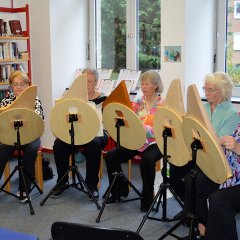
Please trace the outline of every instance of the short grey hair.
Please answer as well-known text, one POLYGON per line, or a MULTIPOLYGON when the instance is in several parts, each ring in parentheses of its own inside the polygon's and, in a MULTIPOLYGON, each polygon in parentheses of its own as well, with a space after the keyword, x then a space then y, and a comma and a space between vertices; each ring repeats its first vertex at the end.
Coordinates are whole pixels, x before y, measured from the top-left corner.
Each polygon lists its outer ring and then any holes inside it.
POLYGON ((89 68, 86 68, 82 70, 82 74, 86 73, 87 74, 91 74, 95 76, 96 82, 98 81, 98 74, 97 70, 89 68))
POLYGON ((145 81, 143 80, 149 79, 151 83, 157 86, 156 90, 155 91, 156 93, 160 93, 160 95, 163 91, 164 87, 160 76, 159 73, 153 70, 148 70, 150 71, 147 71, 141 74, 140 78, 140 82, 145 81))
POLYGON ((206 75, 204 80, 204 84, 206 83, 210 83, 216 85, 221 91, 222 95, 225 100, 229 100, 231 98, 232 94, 232 90, 234 86, 234 84, 230 76, 224 72, 214 72, 216 73, 208 74, 206 75))

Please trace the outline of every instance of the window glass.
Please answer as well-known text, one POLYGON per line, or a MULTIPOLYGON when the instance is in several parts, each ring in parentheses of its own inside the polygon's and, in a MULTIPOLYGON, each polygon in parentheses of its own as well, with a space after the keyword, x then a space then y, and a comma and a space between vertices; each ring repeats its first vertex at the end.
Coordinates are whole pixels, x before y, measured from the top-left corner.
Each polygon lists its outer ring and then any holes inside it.
POLYGON ((228 1, 227 14, 227 39, 226 60, 226 72, 231 76, 234 81, 236 86, 240 88, 240 1, 230 0, 228 1))

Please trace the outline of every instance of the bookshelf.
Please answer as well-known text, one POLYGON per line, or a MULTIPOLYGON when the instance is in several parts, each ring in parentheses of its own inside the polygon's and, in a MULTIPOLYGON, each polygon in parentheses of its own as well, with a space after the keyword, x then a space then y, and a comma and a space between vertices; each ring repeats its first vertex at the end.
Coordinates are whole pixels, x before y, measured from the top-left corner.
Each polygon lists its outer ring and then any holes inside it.
POLYGON ((12 7, 8 8, 9 7, 0 7, 0 20, 3 19, 5 25, 5 29, 0 29, 0 100, 7 94, 9 87, 8 82, 8 78, 10 74, 13 70, 22 69, 27 72, 31 81, 31 62, 30 55, 31 57, 30 50, 30 34, 29 11, 29 7, 27 3, 24 7, 20 7, 16 8, 12 7), (21 26, 23 28, 22 35, 12 35, 10 29, 9 20, 20 20, 21 26))

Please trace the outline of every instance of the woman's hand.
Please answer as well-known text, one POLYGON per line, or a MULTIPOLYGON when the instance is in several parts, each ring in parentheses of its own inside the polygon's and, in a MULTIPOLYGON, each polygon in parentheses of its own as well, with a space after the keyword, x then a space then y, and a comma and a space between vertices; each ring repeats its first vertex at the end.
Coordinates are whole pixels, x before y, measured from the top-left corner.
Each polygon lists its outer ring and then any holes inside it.
POLYGON ((228 149, 238 154, 240 154, 240 143, 238 143, 234 137, 230 136, 223 136, 225 137, 221 137, 220 140, 220 144, 227 149, 228 149))

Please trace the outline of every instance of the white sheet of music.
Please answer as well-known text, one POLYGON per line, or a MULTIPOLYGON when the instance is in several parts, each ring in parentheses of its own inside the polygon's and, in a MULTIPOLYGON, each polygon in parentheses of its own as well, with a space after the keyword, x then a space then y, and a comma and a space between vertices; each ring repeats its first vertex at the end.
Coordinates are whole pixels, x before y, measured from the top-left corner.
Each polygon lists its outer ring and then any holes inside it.
POLYGON ((107 79, 103 79, 100 84, 98 91, 101 92, 107 96, 109 96, 111 93, 112 92, 115 81, 113 80, 107 79))
POLYGON ((131 91, 134 91, 136 89, 137 83, 139 79, 141 72, 141 71, 132 70, 128 70, 127 75, 125 79, 126 80, 132 80, 134 81, 132 86, 131 91))
POLYGON ((129 94, 131 90, 134 83, 134 80, 125 80, 125 82, 127 89, 127 90, 129 94))
POLYGON ((99 130, 97 135, 98 137, 103 136, 103 129, 102 114, 102 105, 100 104, 96 105, 96 104, 92 102, 88 102, 88 103, 96 112, 98 116, 100 123, 100 125, 99 130))
POLYGON ((114 87, 115 89, 117 87, 119 83, 123 80, 126 80, 126 78, 128 70, 126 69, 121 69, 119 73, 117 81, 114 87))
POLYGON ((113 69, 98 69, 97 72, 98 70, 99 79, 111 79, 111 77, 113 69))
POLYGON ((98 75, 98 82, 96 87, 96 91, 97 89, 99 92, 100 84, 101 86, 103 80, 108 79, 106 80, 111 79, 111 77, 113 69, 97 69, 98 75))

